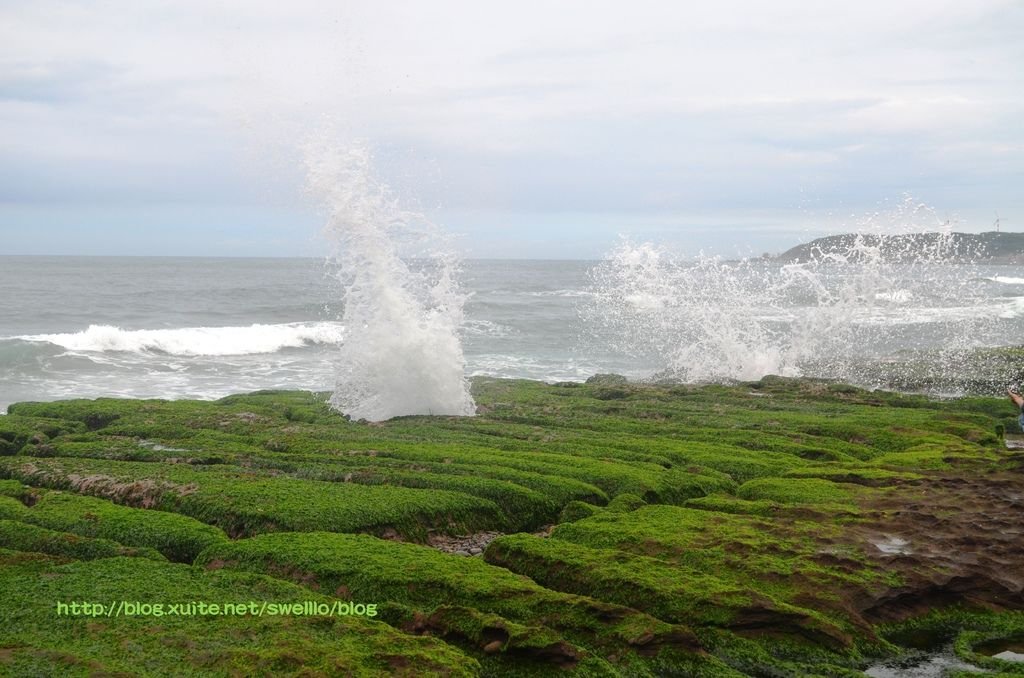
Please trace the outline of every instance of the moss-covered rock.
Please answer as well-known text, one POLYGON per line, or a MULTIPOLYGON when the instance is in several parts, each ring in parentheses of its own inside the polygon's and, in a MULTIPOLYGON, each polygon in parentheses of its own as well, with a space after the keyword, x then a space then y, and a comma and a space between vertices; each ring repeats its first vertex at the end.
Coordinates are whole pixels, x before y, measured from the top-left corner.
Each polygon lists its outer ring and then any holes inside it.
POLYGON ((1018 495, 1021 463, 1005 453, 996 430, 1016 421, 1011 403, 990 398, 947 400, 858 389, 825 381, 775 378, 734 385, 637 384, 619 378, 560 384, 481 378, 473 381, 479 417, 402 417, 373 425, 349 421, 329 409, 325 394, 269 390, 210 402, 108 399, 16 404, 0 422, 0 586, 22 586, 35 598, 13 601, 26 607, 60 593, 84 595, 91 577, 111 598, 263 591, 346 599, 377 598, 385 626, 340 628, 338 620, 313 619, 272 628, 266 620, 179 620, 167 648, 157 647, 166 622, 98 622, 102 628, 0 606, 0 672, 29 675, 105 673, 247 675, 257 666, 274 673, 699 676, 852 676, 872 657, 897 651, 884 634, 894 620, 908 623, 956 604, 986 606, 992 622, 950 613, 946 623, 964 656, 1016 627, 1005 621, 1024 608, 1024 550, 1014 531, 1024 518, 1018 495), (481 559, 395 541, 483 546, 498 533, 518 532, 492 540, 481 559), (156 562, 152 550, 184 564, 199 556, 200 568, 156 562), (154 657, 145 665, 127 664, 129 654, 154 657), (167 575, 165 588, 144 580, 167 575))
POLYGON ((0 547, 17 551, 37 552, 81 560, 122 556, 149 558, 155 560, 167 560, 157 550, 149 548, 126 547, 108 539, 96 539, 52 530, 21 522, 9 520, 0 520, 0 547))
POLYGON ((355 600, 384 600, 398 603, 416 612, 416 616, 398 620, 404 628, 452 636, 453 642, 472 641, 465 649, 484 652, 488 644, 500 638, 503 649, 513 649, 511 660, 522 654, 532 655, 530 661, 572 667, 588 656, 601 657, 612 655, 623 670, 633 665, 645 675, 659 675, 660 667, 677 662, 697 666, 715 663, 704 656, 691 632, 630 608, 543 588, 527 578, 478 560, 452 557, 426 547, 390 542, 363 535, 275 533, 210 547, 200 555, 196 563, 212 569, 227 568, 266 573, 300 582, 311 588, 355 600), (533 645, 524 645, 529 634, 522 632, 522 640, 506 645, 523 625, 535 627, 533 645), (460 624, 475 628, 486 621, 492 631, 465 631, 460 624), (490 617, 467 616, 466 610, 486 610, 490 617))
POLYGON ((111 558, 66 564, 45 556, 0 550, 0 582, 5 593, 0 606, 3 651, 0 664, 7 675, 131 675, 154 676, 183 675, 325 675, 408 676, 437 675, 470 676, 479 674, 479 663, 453 647, 435 639, 410 636, 368 617, 229 614, 209 615, 173 613, 171 606, 198 602, 224 607, 226 603, 300 603, 307 601, 330 604, 334 601, 296 585, 263 576, 230 571, 210 572, 189 566, 136 558, 111 558), (161 605, 160 613, 128 615, 130 608, 122 603, 161 605), (71 604, 89 605, 89 614, 76 614, 71 604))
POLYGON ((819 478, 802 478, 761 478, 749 481, 737 489, 737 496, 742 499, 774 501, 783 504, 807 504, 852 505, 857 494, 856 490, 846 485, 819 478))
POLYGON ((58 491, 36 490, 32 496, 31 506, 26 506, 9 497, 0 496, 0 518, 6 518, 84 537, 111 541, 124 546, 155 549, 171 560, 190 563, 206 546, 228 539, 222 531, 188 517, 163 511, 129 508, 102 499, 58 491))

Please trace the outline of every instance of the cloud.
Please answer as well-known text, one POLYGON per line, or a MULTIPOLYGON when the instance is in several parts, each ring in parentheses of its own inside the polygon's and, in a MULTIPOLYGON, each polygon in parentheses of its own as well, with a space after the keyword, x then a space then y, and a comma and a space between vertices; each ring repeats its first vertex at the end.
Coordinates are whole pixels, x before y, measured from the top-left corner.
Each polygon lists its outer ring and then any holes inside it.
MULTIPOLYGON (((452 211, 506 214, 509 225, 536 213, 677 215, 694 210, 796 210, 807 200, 826 207, 863 208, 908 190, 955 210, 998 209, 1010 219, 1024 221, 1019 189, 1024 138, 1019 122, 1024 112, 1024 47, 1016 37, 1024 26, 1024 7, 1014 1, 814 3, 792 0, 767 4, 737 0, 699 6, 638 0, 625 11, 620 3, 573 0, 558 3, 374 2, 147 2, 67 3, 0 3, 0 201, 5 204, 206 204, 299 203, 302 189, 298 149, 312 131, 327 125, 376 144, 384 176, 414 203, 452 211)), ((567 227, 566 238, 587 237, 567 227)))

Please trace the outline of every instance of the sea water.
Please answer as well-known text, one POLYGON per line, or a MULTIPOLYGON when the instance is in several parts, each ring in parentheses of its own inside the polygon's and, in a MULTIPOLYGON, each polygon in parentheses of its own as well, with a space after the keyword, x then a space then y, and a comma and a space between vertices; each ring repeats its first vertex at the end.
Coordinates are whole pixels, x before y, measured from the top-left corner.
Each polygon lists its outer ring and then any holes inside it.
MULTIPOLYGON (((466 260, 457 274, 465 299, 458 331, 466 376, 485 375, 558 381, 583 380, 598 372, 616 372, 640 379, 668 371, 693 379, 755 378, 764 372, 832 376, 827 359, 840 358, 847 367, 864 356, 893 357, 908 349, 1024 344, 1024 271, 1021 267, 945 264, 940 268, 886 266, 877 285, 848 267, 821 267, 813 272, 826 294, 801 285, 778 286, 787 274, 773 262, 695 262, 652 247, 659 260, 647 274, 620 268, 616 252, 607 262, 466 260), (773 292, 758 291, 757 280, 776 285, 773 292), (613 280, 624 281, 621 293, 607 286, 613 280)), ((211 398, 260 389, 302 389, 335 392, 347 336, 343 291, 336 263, 325 259, 157 258, 0 256, 0 412, 14 401, 85 397, 211 398)))

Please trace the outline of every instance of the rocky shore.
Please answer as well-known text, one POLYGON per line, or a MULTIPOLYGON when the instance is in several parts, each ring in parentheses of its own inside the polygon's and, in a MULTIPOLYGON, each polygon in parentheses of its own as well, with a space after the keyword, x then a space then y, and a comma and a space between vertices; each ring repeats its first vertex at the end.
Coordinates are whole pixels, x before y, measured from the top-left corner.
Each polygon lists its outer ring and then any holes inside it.
POLYGON ((1024 638, 1024 459, 1003 440, 1018 431, 1010 403, 997 398, 938 399, 861 389, 823 381, 774 378, 730 386, 640 385, 608 376, 585 384, 477 379, 473 391, 481 410, 477 417, 404 417, 373 425, 348 421, 330 410, 322 393, 261 392, 209 402, 106 399, 16 404, 0 422, 0 586, 10 593, 0 604, 0 671, 7 675, 289 675, 831 676, 888 675, 879 666, 930 665, 1024 676, 1024 665, 1012 656, 1024 638), (300 603, 304 614, 126 615, 124 603, 228 602, 300 603), (97 614, 57 614, 58 604, 76 601, 102 605, 97 614))

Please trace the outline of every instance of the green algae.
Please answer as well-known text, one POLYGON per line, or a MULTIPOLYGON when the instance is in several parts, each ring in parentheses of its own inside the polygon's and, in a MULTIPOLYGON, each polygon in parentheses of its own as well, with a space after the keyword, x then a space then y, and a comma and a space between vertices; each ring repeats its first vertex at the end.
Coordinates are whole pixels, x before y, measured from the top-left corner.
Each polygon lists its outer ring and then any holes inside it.
POLYGON ((882 468, 850 464, 836 464, 829 466, 809 466, 790 470, 782 474, 782 478, 817 478, 826 480, 836 483, 847 483, 872 487, 884 487, 907 483, 913 483, 922 479, 921 474, 895 471, 882 468))
POLYGON ((856 491, 846 485, 819 478, 761 478, 749 481, 737 489, 738 498, 754 501, 759 500, 773 501, 782 504, 843 504, 852 505, 856 496, 856 491))
POLYGON ((195 600, 216 603, 247 601, 331 601, 296 585, 263 576, 232 572, 207 572, 190 566, 133 558, 111 558, 63 564, 60 560, 0 551, 0 577, 5 583, 5 602, 0 608, 0 669, 10 675, 138 675, 145 676, 196 675, 223 676, 264 674, 303 675, 418 676, 428 674, 462 676, 478 675, 479 663, 443 642, 401 634, 386 624, 361 617, 231 616, 204 617, 185 615, 112 616, 88 617, 57 614, 57 602, 87 601, 108 604, 128 601, 169 604, 195 600))
POLYGON ((35 552, 84 560, 121 556, 150 558, 156 560, 165 560, 164 556, 154 549, 126 547, 112 540, 84 537, 70 533, 57 531, 18 521, 0 519, 0 547, 16 551, 35 552))
POLYGON ((326 482, 273 476, 240 467, 213 465, 199 466, 61 458, 35 459, 29 463, 20 457, 0 459, 0 474, 38 485, 85 492, 126 504, 180 513, 219 527, 233 536, 267 531, 332 529, 339 531, 368 531, 392 528, 407 534, 424 534, 428 525, 480 528, 504 527, 505 519, 495 503, 464 494, 439 490, 422 491, 400 487, 326 482))
POLYGON ((33 489, 30 507, 6 496, 0 496, 0 517, 89 538, 108 540, 126 546, 155 549, 171 560, 190 563, 200 551, 212 544, 226 540, 224 532, 182 515, 159 511, 126 507, 102 499, 65 492, 33 489))
MULTIPOLYGON (((180 664, 198 675, 244 674, 265 659, 281 673, 367 674, 432 672, 453 675, 848 676, 865 665, 864 656, 895 652, 851 602, 902 586, 898 573, 881 570, 847 531, 885 514, 870 506, 921 498, 914 486, 948 472, 967 477, 1015 468, 1000 452, 999 427, 1011 428, 1010 404, 989 397, 952 401, 858 389, 826 382, 773 378, 729 386, 637 385, 618 379, 571 385, 477 378, 473 391, 482 411, 478 417, 404 417, 371 425, 348 421, 329 409, 323 394, 276 391, 233 396, 212 402, 110 399, 15 404, 0 424, 1 583, 34 588, 40 600, 49 574, 70 567, 85 588, 86 571, 104 579, 125 553, 201 563, 168 584, 179 591, 249 575, 325 598, 378 598, 395 652, 380 654, 358 633, 346 638, 352 662, 332 665, 325 635, 300 624, 283 631, 250 628, 240 619, 201 642, 202 665, 180 664), (436 535, 539 530, 558 522, 548 539, 528 534, 501 535, 476 559, 370 536, 430 543, 436 535)), ((131 672, 118 642, 163 659, 135 672, 154 675, 176 665, 196 625, 177 629, 178 650, 156 649, 142 627, 130 626, 63 650, 55 641, 65 633, 92 633, 38 617, 33 632, 12 645, 0 631, 0 670, 19 675, 131 672)), ((963 617, 949 621, 965 650, 1016 627, 977 625, 963 617)), ((109 591, 140 586, 115 573, 109 591)))
POLYGON ((565 505, 560 515, 558 521, 560 523, 572 522, 578 520, 591 516, 598 512, 602 508, 589 503, 578 501, 572 501, 565 505))
MULTIPOLYGON (((835 540, 843 535, 843 526, 793 518, 780 524, 752 515, 663 506, 649 506, 627 513, 599 512, 591 517, 558 526, 547 541, 524 535, 505 537, 493 542, 486 553, 487 560, 526 574, 550 586, 576 591, 590 585, 598 570, 611 599, 630 605, 618 597, 641 585, 647 593, 632 602, 637 605, 690 605, 676 588, 680 587, 691 597, 718 590, 741 590, 760 607, 786 611, 778 614, 778 626, 784 626, 783 618, 792 612, 817 622, 835 637, 863 633, 864 621, 846 606, 843 594, 889 584, 889 575, 875 569, 855 547, 836 551, 835 540), (661 590, 642 581, 663 582, 661 590), (647 575, 658 570, 665 576, 652 579, 647 575), (645 578, 635 583, 633 577, 645 578)), ((720 618, 694 616, 692 623, 722 625, 720 618)), ((806 635, 806 630, 791 628, 791 633, 806 635)), ((702 609, 715 610, 714 599, 702 609)), ((732 609, 743 611, 744 607, 734 604, 732 609)))
MULTIPOLYGON (((597 657, 617 654, 627 667, 633 664, 646 675, 658 675, 659 655, 697 649, 691 632, 629 608, 603 602, 587 596, 568 594, 546 589, 530 579, 476 559, 456 558, 419 545, 389 542, 364 535, 274 533, 210 547, 197 558, 197 565, 267 573, 301 582, 315 590, 330 591, 345 598, 386 600, 398 603, 429 618, 441 607, 454 606, 462 610, 486 610, 494 616, 492 626, 510 629, 525 625, 537 626, 546 647, 556 641, 578 646, 597 657), (644 658, 628 654, 629 648, 651 648, 644 658)), ((698 655, 688 660, 695 665, 709 663, 698 655)), ((477 636, 461 632, 456 635, 473 640, 477 636)), ((480 620, 472 618, 465 623, 476 624, 480 620)))
POLYGON ((746 500, 727 495, 714 494, 699 498, 691 499, 686 502, 685 507, 727 513, 746 514, 767 517, 784 510, 784 505, 768 500, 746 500))

